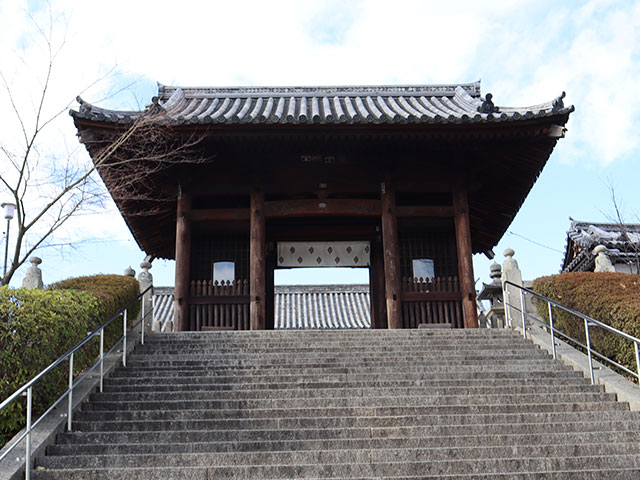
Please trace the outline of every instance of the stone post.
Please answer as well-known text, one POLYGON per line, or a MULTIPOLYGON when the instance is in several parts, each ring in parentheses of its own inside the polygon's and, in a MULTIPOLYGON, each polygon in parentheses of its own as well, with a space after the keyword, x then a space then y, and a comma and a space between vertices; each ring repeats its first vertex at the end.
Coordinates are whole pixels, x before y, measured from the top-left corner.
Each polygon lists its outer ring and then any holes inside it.
POLYGON ((505 259, 503 265, 502 277, 503 295, 505 306, 505 314, 507 315, 509 324, 513 328, 516 326, 522 326, 522 315, 521 311, 523 307, 521 301, 520 291, 518 288, 505 284, 506 280, 518 285, 523 286, 522 275, 517 262, 513 257, 515 253, 514 249, 508 248, 504 251, 505 259))
POLYGON ((38 257, 33 256, 29 260, 32 265, 28 268, 22 283, 22 288, 31 289, 43 289, 42 270, 37 266, 42 263, 42 260, 38 257))
POLYGON ((501 266, 494 261, 490 267, 490 276, 492 280, 490 284, 484 284, 482 289, 478 296, 478 300, 488 300, 490 303, 490 308, 483 313, 485 323, 485 327, 488 320, 491 324, 492 328, 505 328, 503 293, 501 278, 502 277, 501 266))
MULTIPOLYGON (((143 299, 144 310, 146 318, 143 324, 145 330, 145 334, 154 330, 153 319, 153 305, 152 301, 153 295, 153 288, 144 294, 143 299)), ((142 272, 138 275, 138 279, 140 286, 141 293, 149 287, 153 287, 153 275, 148 271, 152 266, 151 262, 143 261, 140 265, 142 272)))
POLYGON ((505 328, 503 293, 501 288, 502 284, 502 269, 501 265, 494 261, 490 266, 490 278, 492 279, 491 286, 496 288, 496 290, 490 300, 491 307, 489 312, 491 317, 492 324, 494 328, 505 328))
POLYGON ((132 269, 131 266, 129 266, 124 270, 123 275, 126 276, 127 276, 135 278, 135 270, 132 269))
POLYGON ((594 249, 592 253, 596 255, 595 262, 595 267, 594 272, 615 272, 616 270, 608 256, 606 254, 606 247, 602 245, 597 245, 594 249))

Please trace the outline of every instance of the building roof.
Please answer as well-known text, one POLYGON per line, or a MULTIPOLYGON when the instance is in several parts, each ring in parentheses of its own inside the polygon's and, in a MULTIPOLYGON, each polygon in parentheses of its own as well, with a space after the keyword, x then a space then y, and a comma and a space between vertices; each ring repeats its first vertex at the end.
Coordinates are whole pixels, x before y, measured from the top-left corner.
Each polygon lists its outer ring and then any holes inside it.
MULTIPOLYGON (((370 302, 370 296, 369 285, 307 285, 303 286, 275 286, 275 329, 332 329, 341 328, 354 329, 371 327, 370 302)), ((154 287, 154 323, 160 327, 164 326, 170 331, 173 317, 173 287, 154 287)))
MULTIPOLYGON (((120 146, 97 168, 141 249, 158 258, 174 258, 177 190, 182 183, 197 184, 211 196, 224 196, 234 182, 234 194, 248 193, 249 173, 267 179, 268 195, 279 197, 284 180, 278 169, 290 168, 301 182, 287 182, 289 191, 317 184, 313 175, 303 178, 303 172, 325 168, 312 162, 318 157, 333 165, 330 181, 340 178, 340 170, 348 171, 362 193, 373 195, 379 191, 380 179, 373 179, 374 173, 386 170, 411 171, 412 189, 452 189, 454 184, 466 184, 469 189, 469 212, 473 252, 487 252, 498 243, 545 165, 559 138, 563 138, 568 117, 575 107, 564 105, 564 93, 552 101, 522 109, 494 105, 492 94, 481 95, 479 82, 450 85, 314 87, 246 87, 230 88, 159 86, 158 94, 144 111, 117 111, 97 107, 81 100, 79 111, 71 111, 81 140, 96 161, 110 142, 118 138, 132 122, 144 115, 155 129, 148 136, 145 129, 130 137, 140 144, 120 146), (203 166, 190 163, 186 155, 172 157, 171 149, 193 140, 196 162, 201 159, 203 166), (154 163, 154 153, 147 154, 147 149, 159 148, 163 161, 154 163), (214 175, 227 168, 228 178, 214 175)), ((313 192, 295 190, 294 195, 305 195, 313 192)), ((353 191, 336 192, 341 195, 351 195, 353 191)))
POLYGON ((313 329, 342 328, 371 328, 369 285, 324 285, 318 286, 275 286, 275 329, 290 329, 309 328, 313 329))
POLYGON ((640 250, 640 224, 598 223, 572 220, 570 228, 567 234, 567 241, 562 268, 562 272, 593 271, 595 263, 595 256, 592 251, 597 245, 603 245, 607 249, 605 253, 614 263, 627 263, 634 262, 640 250))
MULTIPOLYGON (((563 101, 564 93, 552 101, 538 105, 519 108, 497 107, 493 104, 491 93, 481 98, 479 81, 471 84, 448 85, 376 86, 314 87, 183 87, 159 85, 158 94, 146 108, 146 112, 152 112, 172 124, 209 124, 213 123, 236 124, 354 124, 435 123, 482 123, 537 118, 572 112, 573 106, 565 107, 563 101)), ((71 112, 73 118, 124 124, 134 122, 143 112, 110 110, 94 106, 78 97, 80 110, 71 112)))

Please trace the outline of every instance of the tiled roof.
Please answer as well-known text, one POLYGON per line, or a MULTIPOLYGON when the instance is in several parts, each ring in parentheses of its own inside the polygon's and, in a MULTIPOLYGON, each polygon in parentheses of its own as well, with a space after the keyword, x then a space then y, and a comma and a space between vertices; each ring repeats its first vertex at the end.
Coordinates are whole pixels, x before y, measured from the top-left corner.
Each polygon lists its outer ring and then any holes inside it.
MULTIPOLYGON (((275 286, 275 329, 295 329, 370 328, 371 324, 370 307, 370 294, 368 285, 325 285, 321 286, 275 286)), ((154 292, 154 323, 160 327, 170 331, 173 317, 173 287, 155 287, 154 292)))
MULTIPOLYGON (((525 108, 494 107, 491 94, 481 97, 480 82, 467 84, 452 85, 398 86, 296 87, 246 87, 228 88, 159 86, 158 95, 144 111, 153 113, 162 121, 172 124, 203 124, 214 123, 237 124, 383 124, 406 123, 481 123, 544 117, 573 111, 573 106, 565 107, 563 101, 564 94, 550 102, 525 108)), ((130 123, 144 112, 110 110, 94 106, 78 98, 80 109, 70 113, 77 119, 85 119, 115 123, 130 123)))
POLYGON ((174 287, 154 287, 153 292, 153 320, 154 330, 167 331, 172 331, 173 327, 174 305, 174 287))
POLYGON ((567 234, 567 243, 562 271, 567 272, 593 270, 595 257, 592 251, 598 244, 606 247, 606 255, 610 257, 614 263, 626 263, 635 261, 636 252, 640 249, 640 224, 623 224, 628 240, 624 238, 620 223, 596 223, 572 220, 571 226, 567 234), (574 258, 568 258, 576 251, 574 258))
POLYGON ((351 328, 370 328, 371 324, 369 285, 331 285, 329 286, 277 286, 275 293, 275 327, 279 329, 287 329, 308 328, 312 329, 351 328))

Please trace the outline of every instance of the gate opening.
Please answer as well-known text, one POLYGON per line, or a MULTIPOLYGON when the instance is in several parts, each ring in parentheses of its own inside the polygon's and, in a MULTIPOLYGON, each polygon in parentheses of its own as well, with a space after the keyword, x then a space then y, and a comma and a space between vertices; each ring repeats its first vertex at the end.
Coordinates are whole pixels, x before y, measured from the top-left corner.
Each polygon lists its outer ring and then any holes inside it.
POLYGON ((354 242, 338 241, 329 242, 277 242, 277 266, 274 272, 275 295, 274 310, 274 328, 279 329, 328 329, 371 328, 371 295, 369 283, 370 247, 369 242, 359 241, 354 242))

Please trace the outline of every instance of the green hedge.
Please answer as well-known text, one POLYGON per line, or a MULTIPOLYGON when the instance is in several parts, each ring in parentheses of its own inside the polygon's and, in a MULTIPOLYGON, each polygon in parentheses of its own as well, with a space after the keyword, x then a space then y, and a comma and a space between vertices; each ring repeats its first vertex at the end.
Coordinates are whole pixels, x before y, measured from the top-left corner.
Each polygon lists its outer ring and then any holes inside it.
MULTIPOLYGON (((6 398, 58 358, 79 343, 88 333, 96 329, 139 294, 138 282, 133 278, 114 275, 99 275, 99 276, 75 278, 56 283, 43 290, 11 289, 3 286, 0 291, 0 402, 6 398)), ((34 417, 45 411, 67 388, 69 364, 65 361, 44 378, 34 389, 34 417)), ((25 423, 25 402, 22 398, 0 413, 0 446, 7 442, 25 423)), ((78 373, 93 363, 99 354, 99 339, 97 336, 74 355, 74 371, 78 373)), ((122 319, 117 319, 109 326, 105 335, 105 349, 110 348, 122 333, 122 319)), ((136 319, 139 305, 129 310, 129 319, 136 319)))
MULTIPOLYGON (((97 275, 71 278, 49 285, 48 290, 74 290, 83 291, 91 294, 99 300, 102 306, 101 315, 97 322, 93 325, 92 331, 108 320, 117 312, 138 296, 140 293, 138 281, 131 277, 116 275, 97 275)), ((105 346, 111 346, 122 334, 122 321, 116 320, 107 327, 105 334, 105 346)), ((130 308, 128 312, 128 325, 132 324, 131 319, 137 318, 141 305, 138 303, 130 308)))
MULTIPOLYGON (((640 276, 631 274, 581 272, 583 273, 570 273, 538 278, 533 282, 533 290, 577 311, 640 339, 640 276)), ((624 339, 601 328, 590 328, 590 339, 595 350, 636 372, 635 353, 633 343, 624 339)), ((584 320, 558 309, 554 309, 554 320, 556 328, 585 344, 584 320)), ((548 322, 548 315, 546 303, 538 302, 538 314, 548 322)))

